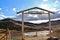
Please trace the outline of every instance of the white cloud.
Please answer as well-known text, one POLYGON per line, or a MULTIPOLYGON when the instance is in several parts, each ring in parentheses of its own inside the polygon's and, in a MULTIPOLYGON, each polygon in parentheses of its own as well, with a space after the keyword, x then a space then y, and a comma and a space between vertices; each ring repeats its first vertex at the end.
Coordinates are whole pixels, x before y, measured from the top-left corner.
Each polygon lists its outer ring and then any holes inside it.
POLYGON ((40 7, 46 9, 48 9, 49 5, 47 4, 40 4, 42 5, 37 5, 40 7))
POLYGON ((0 14, 0 17, 5 18, 13 18, 17 16, 6 16, 2 14, 0 14))
POLYGON ((60 1, 56 0, 55 3, 56 4, 60 1))
POLYGON ((0 17, 0 20, 4 18, 0 17))
POLYGON ((60 14, 60 10, 58 13, 60 14))
POLYGON ((1 11, 3 9, 1 8, 0 8, 1 11))
POLYGON ((16 8, 11 9, 15 12, 16 12, 16 8))
POLYGON ((55 8, 53 4, 51 8, 51 5, 49 4, 42 4, 37 6, 47 10, 54 11, 54 12, 57 11, 56 6, 55 8))
POLYGON ((31 14, 30 13, 28 17, 31 17, 38 18, 38 15, 34 14, 33 15, 31 14))
POLYGON ((15 18, 17 16, 7 16, 7 18, 15 18))
POLYGON ((56 12, 58 10, 56 8, 52 8, 48 10, 56 12))
POLYGON ((29 21, 29 22, 37 24, 45 22, 48 22, 48 20, 36 20, 34 21, 29 21))
POLYGON ((44 11, 44 13, 49 13, 46 11, 44 11))
POLYGON ((30 17, 34 15, 30 14, 29 14, 30 17))
MULTIPOLYGON (((36 20, 34 21, 27 21, 29 22, 37 24, 42 23, 48 22, 50 20, 36 20)), ((57 19, 51 19, 51 21, 60 20, 60 18, 55 18, 57 19)))
POLYGON ((43 0, 43 2, 47 2, 49 0, 43 0))
POLYGON ((58 0, 57 0, 53 3, 49 4, 51 3, 43 3, 50 0, 42 0, 45 2, 40 3, 39 1, 35 1, 36 4, 35 5, 41 8, 42 8, 52 11, 57 11, 56 8, 58 5, 58 0), (52 6, 52 7, 51 8, 51 6, 52 6))
POLYGON ((38 18, 38 15, 34 15, 35 18, 38 18))
POLYGON ((6 16, 2 14, 0 14, 0 17, 6 18, 6 16))
POLYGON ((57 7, 59 5, 55 4, 54 7, 57 7))
POLYGON ((55 6, 53 7, 57 7, 59 3, 59 2, 60 1, 56 0, 53 5, 55 6))
POLYGON ((0 20, 5 19, 2 17, 0 17, 0 20))

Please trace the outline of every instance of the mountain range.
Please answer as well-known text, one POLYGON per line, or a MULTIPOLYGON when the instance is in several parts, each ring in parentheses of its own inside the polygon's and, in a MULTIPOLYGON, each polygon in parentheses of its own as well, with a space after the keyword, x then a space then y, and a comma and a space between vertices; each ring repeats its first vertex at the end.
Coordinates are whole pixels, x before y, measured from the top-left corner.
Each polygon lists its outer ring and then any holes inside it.
MULTIPOLYGON (((0 28, 2 29, 6 29, 15 30, 19 30, 17 31, 21 30, 22 26, 22 22, 21 21, 17 21, 9 18, 5 18, 7 19, 0 20, 0 28)), ((48 22, 37 24, 32 23, 28 22, 24 22, 24 29, 26 32, 29 31, 34 31, 45 30, 49 30, 49 26, 48 28, 49 23, 50 22, 48 22)), ((51 21, 51 26, 54 27, 60 27, 60 20, 54 20, 56 21, 51 21)))

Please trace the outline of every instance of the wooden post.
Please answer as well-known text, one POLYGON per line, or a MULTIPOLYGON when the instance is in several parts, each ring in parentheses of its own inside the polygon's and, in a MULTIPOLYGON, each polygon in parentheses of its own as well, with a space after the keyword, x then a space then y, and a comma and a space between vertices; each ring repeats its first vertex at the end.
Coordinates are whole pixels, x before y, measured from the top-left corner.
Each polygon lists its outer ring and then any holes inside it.
POLYGON ((7 33, 8 35, 7 30, 7 26, 6 29, 6 40, 7 40, 7 33))
POLYGON ((22 12, 22 40, 26 40, 24 38, 24 12, 22 12))
POLYGON ((48 11, 48 15, 49 23, 49 32, 50 36, 49 34, 50 38, 52 37, 51 34, 51 22, 50 17, 50 13, 48 11))
POLYGON ((36 38, 38 36, 38 32, 36 30, 36 38))
POLYGON ((9 37, 9 28, 7 26, 6 32, 7 30, 6 36, 7 34, 6 40, 10 40, 8 39, 9 37))
POLYGON ((9 30, 9 39, 11 40, 11 30, 9 30))
POLYGON ((8 30, 9 34, 8 32, 8 40, 11 40, 11 32, 12 31, 8 30))

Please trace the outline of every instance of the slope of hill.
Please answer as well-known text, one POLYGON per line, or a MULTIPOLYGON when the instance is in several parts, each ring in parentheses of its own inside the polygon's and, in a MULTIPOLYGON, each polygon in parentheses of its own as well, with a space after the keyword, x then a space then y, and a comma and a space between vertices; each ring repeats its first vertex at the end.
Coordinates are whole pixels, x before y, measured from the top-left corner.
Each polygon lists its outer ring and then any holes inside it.
MULTIPOLYGON (((8 18, 6 19, 0 20, 0 28, 3 29, 7 29, 7 28, 11 30, 21 30, 22 27, 21 22, 17 23, 19 22, 8 18)), ((29 26, 24 25, 26 26, 24 26, 26 30, 35 30, 37 29, 29 26)), ((38 28, 38 30, 39 30, 39 29, 38 28)))
MULTIPOLYGON (((20 21, 16 21, 9 18, 5 18, 7 19, 0 20, 0 28, 7 29, 8 28, 12 30, 14 29, 15 30, 21 30, 22 26, 21 24, 23 23, 20 21)), ((24 25, 25 31, 30 30, 28 31, 33 30, 33 31, 38 30, 47 30, 49 29, 45 27, 48 27, 48 22, 39 24, 35 24, 27 22, 24 22, 24 25)), ((60 27, 60 20, 55 20, 57 21, 51 21, 52 25, 52 26, 59 25, 60 27)))

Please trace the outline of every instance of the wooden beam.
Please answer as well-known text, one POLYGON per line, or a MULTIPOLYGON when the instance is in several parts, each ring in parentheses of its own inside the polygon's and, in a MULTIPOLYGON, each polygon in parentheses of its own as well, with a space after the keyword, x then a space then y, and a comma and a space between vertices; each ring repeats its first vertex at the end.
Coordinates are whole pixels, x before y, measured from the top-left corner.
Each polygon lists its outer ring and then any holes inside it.
POLYGON ((49 25, 49 29, 50 39, 52 37, 51 32, 51 28, 52 30, 51 24, 50 13, 48 13, 49 25))
POLYGON ((17 12, 17 14, 27 11, 34 9, 37 9, 45 11, 52 13, 55 13, 53 12, 42 8, 36 7, 32 7, 34 8, 31 8, 24 10, 17 12))
POLYGON ((47 14, 49 13, 39 12, 28 12, 26 13, 23 14, 47 14))
POLYGON ((24 38, 24 12, 22 12, 22 40, 26 40, 24 38))

